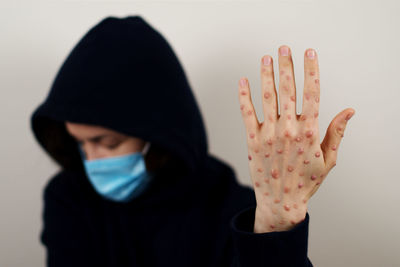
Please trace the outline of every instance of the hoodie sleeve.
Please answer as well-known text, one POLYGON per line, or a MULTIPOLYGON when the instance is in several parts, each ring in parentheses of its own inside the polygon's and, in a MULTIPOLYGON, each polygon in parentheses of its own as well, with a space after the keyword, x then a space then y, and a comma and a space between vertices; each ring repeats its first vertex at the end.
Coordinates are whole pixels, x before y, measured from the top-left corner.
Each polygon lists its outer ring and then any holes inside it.
POLYGON ((95 256, 95 245, 91 243, 89 235, 90 231, 84 222, 84 217, 72 195, 68 193, 65 181, 58 175, 50 180, 45 188, 43 196, 44 200, 43 227, 40 237, 40 241, 46 248, 46 267, 68 267, 73 266, 77 267, 98 266, 103 266, 101 262, 96 262, 99 258, 95 256))
POLYGON ((255 212, 255 205, 241 211, 232 218, 230 225, 232 233, 234 248, 234 259, 231 267, 282 267, 313 267, 313 266, 307 255, 308 243, 308 236, 309 214, 307 213, 305 219, 289 231, 262 233, 254 233, 253 231, 255 212))

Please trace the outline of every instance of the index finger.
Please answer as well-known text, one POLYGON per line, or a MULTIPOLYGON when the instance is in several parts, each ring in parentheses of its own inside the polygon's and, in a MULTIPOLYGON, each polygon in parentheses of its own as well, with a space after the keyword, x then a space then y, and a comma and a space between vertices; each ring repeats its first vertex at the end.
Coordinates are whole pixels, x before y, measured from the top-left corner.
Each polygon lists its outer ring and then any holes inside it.
POLYGON ((319 113, 320 91, 319 73, 318 60, 316 52, 314 49, 308 49, 305 51, 304 64, 304 76, 305 74, 304 83, 303 98, 302 109, 302 113, 300 117, 301 121, 307 120, 313 122, 317 120, 319 113))

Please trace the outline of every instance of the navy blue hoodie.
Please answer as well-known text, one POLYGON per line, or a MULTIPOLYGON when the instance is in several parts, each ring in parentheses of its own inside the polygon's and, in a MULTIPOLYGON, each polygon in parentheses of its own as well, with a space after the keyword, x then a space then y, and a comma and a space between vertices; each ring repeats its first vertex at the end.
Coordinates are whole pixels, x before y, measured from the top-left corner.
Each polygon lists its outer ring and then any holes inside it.
POLYGON ((59 171, 50 178, 43 192, 43 225, 40 240, 46 248, 47 266, 53 267, 124 266, 129 267, 150 266, 232 266, 242 267, 259 266, 303 266, 313 266, 307 256, 309 215, 291 231, 264 233, 253 233, 254 218, 256 203, 254 191, 249 187, 238 184, 234 171, 227 163, 208 152, 208 143, 202 116, 182 67, 171 47, 161 34, 139 16, 129 16, 124 18, 110 17, 105 18, 87 32, 72 50, 57 73, 47 97, 34 111, 31 117, 31 127, 37 141, 46 152, 60 167, 59 171), (151 142, 152 146, 166 150, 176 161, 159 168, 150 187, 140 196, 127 203, 110 201, 98 195, 87 179, 75 140, 66 131, 64 121, 98 125, 151 142))

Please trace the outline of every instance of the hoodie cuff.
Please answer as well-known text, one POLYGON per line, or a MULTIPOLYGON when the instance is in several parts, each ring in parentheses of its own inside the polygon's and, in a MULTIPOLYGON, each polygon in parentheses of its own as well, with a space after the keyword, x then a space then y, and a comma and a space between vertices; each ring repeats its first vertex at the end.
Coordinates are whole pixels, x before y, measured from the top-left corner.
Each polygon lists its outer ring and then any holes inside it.
POLYGON ((308 267, 312 265, 307 256, 308 242, 308 237, 309 215, 307 211, 305 219, 290 230, 286 231, 263 233, 254 233, 253 230, 256 206, 252 206, 241 211, 232 218, 230 226, 232 231, 235 256, 238 266, 254 267, 259 266, 272 266, 276 267, 280 266, 285 267, 294 266, 299 267, 306 266, 308 267))

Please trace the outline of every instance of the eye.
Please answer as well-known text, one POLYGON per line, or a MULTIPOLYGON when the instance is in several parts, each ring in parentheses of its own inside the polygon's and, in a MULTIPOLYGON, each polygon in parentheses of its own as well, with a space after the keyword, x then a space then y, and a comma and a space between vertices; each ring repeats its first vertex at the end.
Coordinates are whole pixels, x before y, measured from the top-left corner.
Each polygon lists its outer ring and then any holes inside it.
POLYGON ((115 144, 105 146, 107 147, 107 148, 111 150, 117 148, 119 145, 119 143, 115 143, 115 144))

